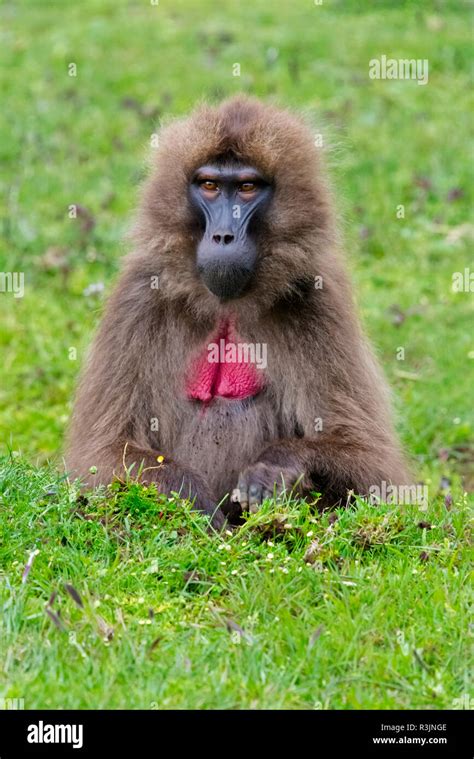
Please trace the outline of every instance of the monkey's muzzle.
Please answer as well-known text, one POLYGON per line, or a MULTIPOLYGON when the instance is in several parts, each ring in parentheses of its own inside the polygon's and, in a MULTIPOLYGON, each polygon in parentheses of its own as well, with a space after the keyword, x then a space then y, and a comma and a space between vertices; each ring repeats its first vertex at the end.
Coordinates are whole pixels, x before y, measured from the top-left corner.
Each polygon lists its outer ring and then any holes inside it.
POLYGON ((253 269, 249 269, 235 264, 211 263, 205 266, 198 266, 198 270, 201 278, 208 289, 215 295, 222 300, 229 300, 238 297, 245 292, 249 284, 253 274, 253 269))
POLYGON ((247 239, 245 247, 236 244, 227 246, 223 249, 212 244, 206 244, 206 241, 202 241, 198 248, 197 255, 197 269, 202 280, 208 289, 221 300, 228 300, 237 298, 245 292, 249 285, 254 273, 257 255, 256 250, 247 239))

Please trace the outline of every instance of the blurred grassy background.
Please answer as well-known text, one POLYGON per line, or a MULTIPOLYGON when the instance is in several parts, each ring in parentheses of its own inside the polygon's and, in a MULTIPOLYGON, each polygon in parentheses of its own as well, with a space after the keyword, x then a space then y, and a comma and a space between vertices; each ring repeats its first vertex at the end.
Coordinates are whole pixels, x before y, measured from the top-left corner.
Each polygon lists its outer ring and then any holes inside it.
POLYGON ((325 2, 317 6, 310 0, 251 1, 161 0, 157 6, 145 1, 89 0, 72 2, 3 2, 0 50, 2 109, 0 140, 2 207, 0 254, 0 271, 25 271, 25 298, 0 293, 0 446, 20 450, 37 463, 60 453, 76 377, 125 247, 123 237, 130 221, 151 137, 161 120, 188 111, 202 97, 213 101, 241 90, 308 112, 333 144, 332 168, 343 214, 347 250, 361 313, 395 391, 400 433, 422 476, 438 485, 440 475, 464 476, 464 488, 472 485, 472 404, 470 396, 474 351, 471 293, 452 293, 452 274, 472 264, 472 226, 466 222, 472 202, 472 156, 467 148, 471 127, 469 82, 470 18, 467 2, 325 2), (368 78, 369 59, 382 56, 429 59, 429 83, 425 87, 413 81, 374 81, 368 78), (83 208, 77 220, 68 218, 68 207, 75 202, 83 208), (396 219, 397 205, 405 205, 405 219, 396 219), (68 76, 68 64, 76 63, 77 77, 68 76), (236 61, 241 65, 241 77, 231 75, 236 61), (405 361, 397 361, 398 348, 405 349, 405 361), (86 294, 94 283, 104 292, 86 294), (77 360, 71 360, 71 348, 77 349, 77 360))

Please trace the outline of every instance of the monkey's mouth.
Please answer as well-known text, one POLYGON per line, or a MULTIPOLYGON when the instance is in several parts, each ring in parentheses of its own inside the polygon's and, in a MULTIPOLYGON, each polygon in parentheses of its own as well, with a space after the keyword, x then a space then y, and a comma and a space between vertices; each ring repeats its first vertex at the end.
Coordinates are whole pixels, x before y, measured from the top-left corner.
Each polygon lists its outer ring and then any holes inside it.
POLYGON ((240 266, 231 263, 227 264, 219 263, 208 263, 198 267, 198 271, 202 280, 210 292, 223 301, 234 299, 239 297, 245 293, 249 286, 253 275, 253 269, 240 266))

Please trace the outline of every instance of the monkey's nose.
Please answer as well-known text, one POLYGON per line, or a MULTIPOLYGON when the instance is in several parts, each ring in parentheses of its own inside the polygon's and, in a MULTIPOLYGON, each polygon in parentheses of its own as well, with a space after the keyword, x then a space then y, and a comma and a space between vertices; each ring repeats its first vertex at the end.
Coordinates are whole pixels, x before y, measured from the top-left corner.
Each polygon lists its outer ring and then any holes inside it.
POLYGON ((212 236, 212 241, 217 244, 221 244, 228 245, 234 241, 235 239, 234 235, 229 233, 223 234, 222 235, 218 233, 212 236))

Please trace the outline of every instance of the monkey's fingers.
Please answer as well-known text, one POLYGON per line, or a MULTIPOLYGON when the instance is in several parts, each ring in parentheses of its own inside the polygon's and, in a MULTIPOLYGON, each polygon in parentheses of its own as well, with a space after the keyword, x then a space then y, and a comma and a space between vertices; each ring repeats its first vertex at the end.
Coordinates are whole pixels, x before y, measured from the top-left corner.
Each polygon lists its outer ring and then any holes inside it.
POLYGON ((241 496, 240 489, 238 488, 234 488, 231 494, 230 501, 233 503, 239 503, 240 505, 241 500, 241 496))
POLYGON ((250 513, 256 513, 261 505, 262 499, 262 487, 259 483, 255 482, 250 485, 249 490, 249 509, 250 513))
POLYGON ((280 472, 279 478, 276 483, 276 492, 278 496, 283 497, 297 494, 300 488, 300 484, 303 478, 303 475, 297 475, 291 471, 286 472, 280 472))
POLYGON ((248 509, 249 502, 247 477, 242 473, 239 476, 237 489, 239 492, 239 500, 241 507, 243 511, 247 511, 248 509))

